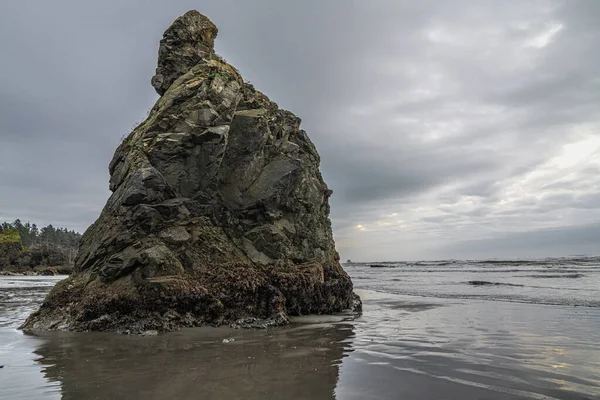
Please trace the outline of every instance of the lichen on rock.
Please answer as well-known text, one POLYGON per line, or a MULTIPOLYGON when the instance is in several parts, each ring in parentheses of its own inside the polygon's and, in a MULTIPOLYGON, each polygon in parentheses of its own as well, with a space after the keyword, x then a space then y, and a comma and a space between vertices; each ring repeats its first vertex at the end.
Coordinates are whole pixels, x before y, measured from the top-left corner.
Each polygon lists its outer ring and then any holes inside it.
POLYGON ((119 145, 109 166, 111 195, 99 218, 83 235, 74 273, 55 287, 38 310, 22 326, 28 330, 120 331, 124 332, 165 331, 187 326, 233 324, 237 321, 266 321, 263 325, 286 324, 290 315, 333 313, 359 305, 350 279, 340 264, 332 236, 328 200, 331 194, 319 171, 320 158, 315 147, 300 126, 300 119, 290 112, 281 109, 266 96, 244 82, 238 71, 215 54, 213 46, 218 29, 210 20, 196 11, 190 11, 175 21, 166 31, 160 44, 158 66, 152 84, 161 96, 146 119, 119 145))

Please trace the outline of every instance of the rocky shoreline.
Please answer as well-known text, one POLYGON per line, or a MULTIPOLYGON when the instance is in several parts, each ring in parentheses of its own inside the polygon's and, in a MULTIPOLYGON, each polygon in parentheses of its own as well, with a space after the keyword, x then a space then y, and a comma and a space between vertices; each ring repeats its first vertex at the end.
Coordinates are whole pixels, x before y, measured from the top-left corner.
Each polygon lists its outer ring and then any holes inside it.
POLYGON ((34 270, 26 271, 18 271, 4 270, 0 271, 0 276, 60 276, 67 276, 71 274, 73 270, 73 266, 63 266, 59 267, 45 267, 35 268, 34 270))

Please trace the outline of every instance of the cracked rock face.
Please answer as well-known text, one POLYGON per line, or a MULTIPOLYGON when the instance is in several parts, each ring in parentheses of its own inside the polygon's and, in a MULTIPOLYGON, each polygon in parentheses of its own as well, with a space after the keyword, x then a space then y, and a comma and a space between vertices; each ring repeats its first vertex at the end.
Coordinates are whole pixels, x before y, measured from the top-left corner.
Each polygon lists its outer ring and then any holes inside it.
POLYGON ((111 195, 99 218, 84 234, 73 274, 54 288, 38 311, 30 316, 22 328, 29 330, 105 330, 139 332, 150 330, 164 331, 186 326, 217 325, 248 319, 266 320, 268 324, 286 324, 290 315, 338 312, 357 304, 350 279, 340 265, 332 236, 328 199, 331 193, 319 173, 319 155, 294 114, 279 108, 263 94, 244 82, 238 71, 214 53, 213 44, 218 29, 209 19, 195 11, 190 11, 175 21, 166 31, 160 45, 158 66, 152 84, 161 96, 146 119, 118 147, 109 166, 111 195))

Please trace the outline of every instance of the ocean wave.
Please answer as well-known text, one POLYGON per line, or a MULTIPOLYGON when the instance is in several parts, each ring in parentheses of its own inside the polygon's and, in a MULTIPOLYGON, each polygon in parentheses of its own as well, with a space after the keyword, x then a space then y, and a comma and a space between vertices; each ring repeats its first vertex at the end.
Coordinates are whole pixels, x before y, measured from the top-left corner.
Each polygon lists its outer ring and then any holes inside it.
POLYGON ((510 286, 519 287, 523 287, 526 285, 519 284, 503 283, 497 282, 493 282, 477 280, 471 280, 473 281, 468 281, 467 284, 475 286, 510 286))
POLYGON ((537 296, 507 294, 493 294, 493 295, 481 293, 443 293, 427 291, 417 291, 407 288, 383 288, 374 286, 367 289, 383 293, 388 293, 409 296, 430 298, 475 300, 496 301, 514 303, 569 306, 581 307, 600 308, 600 300, 592 299, 587 299, 567 297, 537 296))
POLYGON ((584 276, 586 275, 579 273, 574 273, 570 274, 539 274, 525 275, 522 277, 541 278, 572 278, 570 279, 586 277, 584 276))
POLYGON ((345 265, 359 266, 368 266, 375 265, 388 268, 408 266, 415 267, 428 266, 432 267, 456 265, 473 266, 478 268, 486 265, 491 267, 500 266, 522 266, 535 267, 535 266, 552 268, 585 266, 588 267, 596 267, 600 268, 600 256, 591 256, 587 257, 566 257, 535 259, 489 259, 457 260, 453 259, 426 261, 422 260, 418 261, 383 261, 359 262, 345 263, 345 265))
POLYGON ((586 272, 593 272, 598 273, 600 270, 595 269, 583 268, 557 269, 559 268, 539 270, 541 269, 519 269, 515 268, 505 269, 465 269, 458 267, 454 269, 446 269, 404 268, 391 265, 389 266, 382 266, 372 267, 370 268, 390 269, 399 270, 404 273, 468 273, 517 273, 521 272, 532 273, 538 272, 549 273, 553 273, 572 274, 586 272))

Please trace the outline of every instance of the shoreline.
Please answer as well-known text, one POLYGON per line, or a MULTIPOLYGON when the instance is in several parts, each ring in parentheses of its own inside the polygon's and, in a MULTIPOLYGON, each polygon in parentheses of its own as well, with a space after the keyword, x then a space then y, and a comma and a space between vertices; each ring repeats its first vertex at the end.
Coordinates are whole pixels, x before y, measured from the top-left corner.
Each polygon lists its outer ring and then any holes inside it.
POLYGON ((22 272, 4 271, 0 271, 0 276, 12 276, 16 277, 23 276, 64 276, 66 277, 70 275, 70 273, 54 273, 53 271, 49 270, 44 270, 40 271, 30 271, 22 272))
POLYGON ((45 295, 50 286, 39 286, 35 281, 56 281, 58 277, 37 277, 33 279, 17 279, 19 288, 9 284, 4 290, 8 301, 4 303, 4 326, 0 323, 0 351, 5 366, 0 374, 8 383, 0 389, 0 397, 57 399, 61 398, 104 398, 193 399, 198 397, 259 400, 286 398, 296 400, 308 398, 356 400, 380 398, 414 398, 436 400, 442 392, 452 399, 483 398, 498 400, 522 400, 536 398, 571 400, 590 398, 600 385, 597 372, 600 365, 590 362, 600 354, 597 331, 592 328, 600 321, 600 309, 572 309, 534 304, 494 302, 465 299, 420 298, 361 288, 355 288, 365 303, 362 315, 313 315, 291 318, 290 326, 267 329, 233 329, 227 326, 187 328, 159 335, 123 335, 110 332, 43 332, 29 335, 13 329, 45 295), (81 369, 82 362, 90 367, 81 369))

